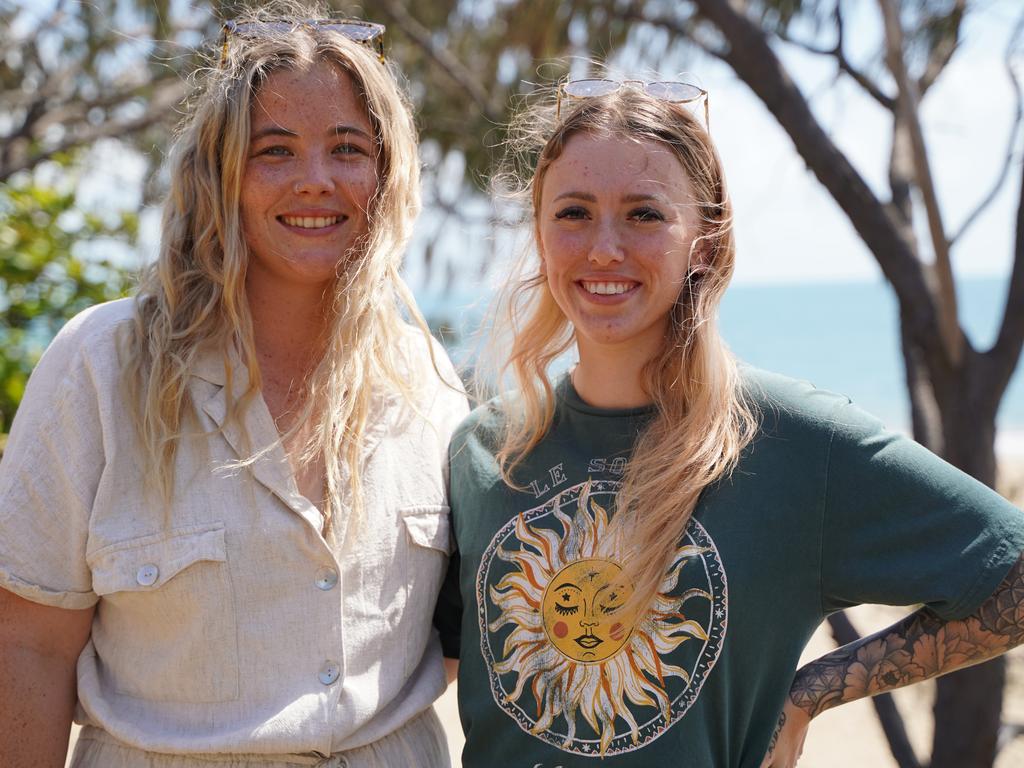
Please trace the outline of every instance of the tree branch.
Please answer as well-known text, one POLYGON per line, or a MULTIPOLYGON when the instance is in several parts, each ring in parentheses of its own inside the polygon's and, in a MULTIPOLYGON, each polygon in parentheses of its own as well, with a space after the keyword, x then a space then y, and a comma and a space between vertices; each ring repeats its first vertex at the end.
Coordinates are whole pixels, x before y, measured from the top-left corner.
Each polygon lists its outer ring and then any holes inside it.
POLYGON ((1002 323, 996 341, 990 350, 984 354, 984 358, 989 367, 988 381, 991 392, 1001 394, 1008 384, 1019 361, 1024 340, 1024 163, 1021 163, 1020 197, 1017 210, 1014 255, 1014 264, 1010 278, 1002 323))
MULTIPOLYGON (((900 768, 922 768, 907 735, 904 721, 891 694, 883 693, 871 699, 895 760, 900 768)), ((861 639, 860 635, 844 612, 839 612, 829 616, 827 620, 837 646, 843 646, 861 639)))
POLYGON ((503 116, 496 112, 491 105, 488 91, 480 81, 454 56, 445 48, 435 45, 431 37, 431 32, 416 19, 399 0, 379 0, 376 7, 390 19, 439 66, 446 75, 465 90, 487 118, 494 122, 501 122, 503 116))
POLYGON ((1015 106, 1013 122, 1009 135, 1005 157, 1001 170, 989 191, 967 216, 959 228, 949 239, 951 247, 962 236, 992 202, 999 192, 1008 178, 1014 155, 1014 150, 1019 139, 1019 131, 1024 113, 1024 97, 1019 79, 1013 67, 1012 56, 1024 27, 1024 16, 1022 16, 1012 36, 1005 55, 1005 66, 1013 88, 1015 97, 1015 106))
POLYGON ((888 66, 897 84, 899 117, 903 120, 909 135, 916 183, 922 195, 935 257, 935 272, 938 284, 938 322, 940 334, 947 354, 954 366, 959 365, 963 357, 964 338, 959 327, 955 284, 952 271, 948 241, 946 237, 919 118, 917 88, 909 77, 904 56, 903 32, 895 0, 878 0, 884 23, 888 66))
POLYGON ((918 80, 918 92, 922 97, 934 83, 951 59, 958 47, 960 31, 963 18, 966 11, 966 0, 956 0, 953 9, 947 13, 952 25, 951 29, 938 40, 931 48, 925 70, 918 80))
POLYGON ((177 81, 169 87, 154 94, 145 113, 135 118, 121 121, 112 121, 94 126, 89 126, 51 147, 10 159, 4 158, 4 162, 0 169, 0 183, 4 183, 15 173, 29 169, 56 155, 81 146, 89 145, 102 138, 121 137, 141 131, 163 120, 170 112, 173 106, 180 102, 185 93, 185 83, 177 81))
POLYGON ((74 94, 57 102, 47 104, 45 99, 41 99, 32 105, 36 110, 29 110, 20 127, 10 134, 3 137, 6 142, 12 142, 19 138, 40 139, 49 125, 60 124, 69 125, 86 121, 92 109, 109 110, 122 106, 133 100, 141 98, 148 102, 154 99, 162 103, 165 99, 159 93, 169 86, 174 94, 180 93, 180 77, 177 73, 169 72, 166 76, 118 91, 106 93, 94 99, 88 100, 76 98, 74 94))
POLYGON ((935 338, 936 308, 926 285, 924 271, 905 232, 900 225, 900 214, 879 201, 863 179, 818 123, 802 94, 785 71, 760 28, 734 9, 727 0, 693 0, 700 15, 714 25, 729 43, 723 58, 770 110, 793 141, 800 155, 837 202, 875 257, 885 275, 896 291, 909 332, 927 355, 931 367, 941 367, 945 358, 941 343, 935 338))
MULTIPOLYGON (((9 29, 0 30, 1 45, 21 51, 21 61, 8 71, 14 78, 0 97, 0 109, 11 117, 0 137, 0 179, 4 180, 58 154, 101 138, 136 133, 164 119, 185 93, 183 76, 168 62, 155 70, 148 65, 153 59, 130 49, 137 41, 160 45, 148 27, 128 32, 95 24, 108 16, 115 0, 76 5, 71 13, 64 8, 74 3, 69 0, 58 0, 54 9, 16 37, 9 29), (42 56, 40 38, 46 39, 51 34, 60 45, 60 56, 42 56), (105 65, 107 58, 124 60, 115 71, 105 65), (89 33, 84 36, 70 30, 82 24, 89 33), (91 111, 98 111, 100 119, 92 119, 91 111)), ((174 25, 173 34, 199 28, 195 24, 174 25)))
POLYGON ((894 112, 896 108, 896 100, 886 94, 882 90, 872 79, 852 65, 845 55, 844 44, 844 26, 840 3, 837 1, 834 14, 836 25, 837 37, 836 44, 831 48, 822 48, 792 37, 784 29, 778 33, 780 38, 785 42, 795 45, 808 52, 815 54, 834 58, 840 71, 850 77, 877 102, 886 109, 894 112))

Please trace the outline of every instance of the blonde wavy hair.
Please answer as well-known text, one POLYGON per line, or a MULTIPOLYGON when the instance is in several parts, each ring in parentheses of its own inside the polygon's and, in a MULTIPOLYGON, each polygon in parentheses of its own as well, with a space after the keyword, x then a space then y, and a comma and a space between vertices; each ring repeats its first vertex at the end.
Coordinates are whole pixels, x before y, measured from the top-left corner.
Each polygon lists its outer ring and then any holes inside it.
MULTIPOLYGON (((644 365, 641 380, 656 412, 636 443, 617 497, 613 534, 628 542, 623 577, 635 587, 627 611, 645 607, 657 591, 703 489, 727 476, 756 431, 759 418, 744 394, 735 362, 716 329, 718 305, 733 273, 735 254, 731 207, 720 160, 707 131, 685 106, 661 101, 631 87, 623 87, 608 96, 561 102, 562 118, 556 120, 554 92, 528 106, 513 121, 505 172, 498 177, 503 187, 528 200, 534 215, 534 240, 539 238, 536 222, 547 172, 576 134, 619 137, 666 146, 674 153, 691 183, 701 227, 691 249, 690 268, 672 311, 670 328, 659 353, 644 365)), ((511 372, 518 390, 516 399, 506 399, 505 430, 497 457, 504 481, 516 488, 515 470, 544 438, 552 424, 556 398, 548 369, 574 342, 574 330, 555 301, 532 253, 529 265, 507 286, 499 300, 495 336, 510 336, 511 350, 499 374, 504 379, 511 372)))
MULTIPOLYGON (((151 476, 165 502, 173 495, 175 456, 182 439, 192 433, 188 384, 200 356, 210 349, 221 356, 227 381, 228 421, 242 426, 245 406, 260 393, 261 381, 245 287, 249 250, 243 236, 240 214, 240 192, 250 133, 250 106, 262 83, 277 70, 300 70, 326 61, 351 77, 372 125, 377 156, 378 188, 370 204, 368 231, 341 260, 332 295, 326 297, 329 314, 322 359, 305 382, 304 406, 291 435, 313 418, 311 435, 300 453, 302 463, 325 457, 328 500, 347 487, 357 511, 360 497, 360 447, 374 398, 389 392, 412 398, 402 357, 403 309, 429 339, 428 329, 399 273, 403 253, 420 207, 418 140, 409 104, 398 84, 397 75, 367 47, 328 30, 301 23, 301 19, 324 18, 323 8, 278 2, 268 8, 246 11, 236 21, 275 23, 267 35, 231 37, 223 61, 197 73, 190 113, 180 128, 170 155, 170 190, 164 208, 159 256, 142 280, 136 301, 135 321, 127 339, 123 377, 151 476), (243 396, 231 399, 232 383, 240 375, 249 377, 243 396)), ((273 446, 248 446, 255 451, 239 463, 248 465, 273 446)))

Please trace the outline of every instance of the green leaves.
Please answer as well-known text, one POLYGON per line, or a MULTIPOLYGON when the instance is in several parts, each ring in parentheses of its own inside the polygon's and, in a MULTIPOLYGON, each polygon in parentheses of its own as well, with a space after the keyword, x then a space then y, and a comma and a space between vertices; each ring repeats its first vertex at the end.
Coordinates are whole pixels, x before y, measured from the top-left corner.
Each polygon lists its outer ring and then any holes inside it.
POLYGON ((25 174, 9 185, 0 185, 0 432, 8 431, 29 375, 47 343, 69 318, 89 306, 125 295, 130 282, 127 271, 109 257, 95 255, 100 251, 124 251, 135 246, 138 233, 138 215, 132 211, 113 215, 110 220, 77 207, 74 189, 41 183, 25 174))

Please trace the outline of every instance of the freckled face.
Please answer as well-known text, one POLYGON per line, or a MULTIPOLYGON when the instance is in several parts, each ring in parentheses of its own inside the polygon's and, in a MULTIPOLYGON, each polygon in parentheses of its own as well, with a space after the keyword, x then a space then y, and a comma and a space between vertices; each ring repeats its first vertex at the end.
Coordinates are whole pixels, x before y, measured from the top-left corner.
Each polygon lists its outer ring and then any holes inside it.
POLYGON ((243 233, 251 255, 247 281, 263 281, 271 287, 293 282, 321 289, 334 279, 339 266, 368 228, 367 209, 378 183, 372 127, 351 77, 330 64, 320 63, 301 71, 283 70, 272 74, 258 90, 250 109, 251 133, 242 183, 241 214, 243 233))
POLYGON ((618 579, 622 569, 614 562, 597 559, 582 559, 569 564, 552 577, 542 597, 543 624, 549 640, 565 656, 579 662, 599 662, 612 656, 624 646, 632 631, 633 621, 619 610, 633 590, 618 579))
POLYGON ((543 272, 555 302, 573 325, 582 363, 590 350, 600 347, 605 350, 649 348, 651 357, 659 350, 670 321, 670 314, 689 270, 690 247, 699 230, 689 178, 675 155, 665 144, 583 133, 570 137, 560 157, 551 163, 543 180, 536 227, 543 272))

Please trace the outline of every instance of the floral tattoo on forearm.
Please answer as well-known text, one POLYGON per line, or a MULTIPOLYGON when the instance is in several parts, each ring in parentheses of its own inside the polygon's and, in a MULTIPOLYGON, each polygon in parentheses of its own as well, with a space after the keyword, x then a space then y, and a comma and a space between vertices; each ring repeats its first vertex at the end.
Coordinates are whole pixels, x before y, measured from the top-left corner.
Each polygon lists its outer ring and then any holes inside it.
POLYGON ((891 627, 840 648, 802 667, 797 673, 790 692, 792 702, 813 717, 837 705, 915 683, 993 658, 1024 642, 1024 554, 996 590, 974 614, 962 620, 944 621, 926 608, 917 611, 891 627))

